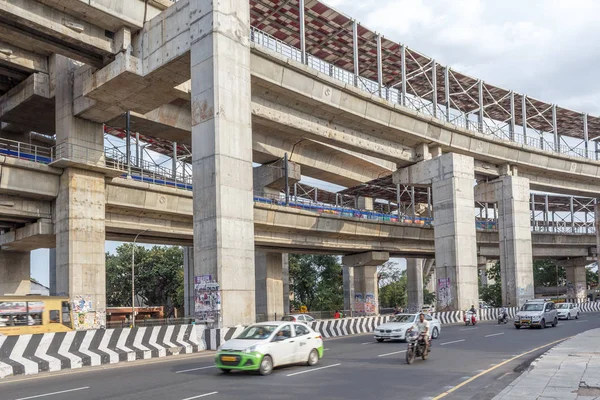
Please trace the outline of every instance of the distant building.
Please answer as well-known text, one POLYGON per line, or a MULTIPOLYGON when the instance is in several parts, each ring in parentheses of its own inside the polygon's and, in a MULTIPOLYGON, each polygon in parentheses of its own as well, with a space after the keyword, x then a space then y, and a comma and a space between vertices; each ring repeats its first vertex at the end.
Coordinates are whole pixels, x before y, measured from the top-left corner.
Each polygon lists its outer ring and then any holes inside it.
POLYGON ((30 283, 30 294, 32 295, 49 296, 50 294, 50 289, 31 278, 30 283))

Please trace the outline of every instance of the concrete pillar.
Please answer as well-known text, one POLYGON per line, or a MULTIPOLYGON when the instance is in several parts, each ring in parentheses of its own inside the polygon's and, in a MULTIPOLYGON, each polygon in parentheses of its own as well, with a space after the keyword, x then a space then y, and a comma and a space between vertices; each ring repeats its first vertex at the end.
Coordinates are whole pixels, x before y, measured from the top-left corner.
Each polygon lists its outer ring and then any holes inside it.
POLYGON ((74 75, 78 65, 74 61, 59 55, 51 56, 52 76, 55 83, 56 125, 57 158, 65 158, 82 163, 66 166, 60 179, 59 193, 56 202, 55 230, 56 234, 56 293, 70 296, 72 302, 77 305, 78 318, 74 320, 76 329, 89 329, 106 325, 105 239, 105 177, 103 173, 86 169, 88 163, 104 167, 103 125, 78 118, 73 113, 73 89, 74 75))
POLYGON ((191 40, 191 63, 192 93, 191 97, 194 216, 194 269, 196 275, 209 275, 219 284, 220 304, 215 303, 213 312, 219 315, 215 325, 229 326, 246 325, 255 322, 255 286, 252 155, 250 50, 249 46, 250 22, 249 3, 240 1, 216 2, 209 0, 190 0, 189 5, 191 40))
POLYGON ((369 252, 345 256, 342 259, 344 275, 344 308, 351 311, 353 315, 375 315, 379 314, 378 299, 378 290, 377 267, 383 264, 389 260, 389 253, 385 252, 369 252))
POLYGON ((436 278, 435 267, 431 273, 431 277, 430 275, 426 288, 430 293, 437 293, 437 280, 436 278))
MULTIPOLYGON (((271 164, 263 165, 253 168, 253 176, 254 192, 259 195, 275 195, 279 196, 283 191, 285 194, 285 165, 284 160, 280 160, 271 164)), ((292 187, 293 185, 301 180, 301 170, 300 165, 293 162, 288 161, 288 187, 292 187)))
POLYGON ((257 320, 264 321, 276 320, 281 319, 285 312, 284 302, 283 264, 284 258, 281 253, 276 253, 260 251, 255 251, 255 269, 256 273, 255 282, 255 296, 257 320))
POLYGON ((353 315, 354 309, 354 297, 355 293, 354 280, 354 268, 343 265, 343 279, 344 301, 344 307, 345 313, 348 313, 349 315, 353 315))
POLYGON ((453 310, 463 310, 478 302, 478 283, 474 199, 474 158, 450 152, 399 170, 394 173, 394 183, 412 185, 432 185, 432 203, 434 215, 434 229, 437 290, 436 295, 438 311, 453 310))
POLYGON ((585 265, 579 265, 577 266, 569 267, 565 267, 567 280, 569 283, 567 289, 567 298, 573 298, 579 301, 584 301, 587 297, 587 281, 586 270, 585 265))
POLYGON ((184 273, 184 312, 185 316, 195 316, 195 307, 194 284, 194 258, 193 247, 187 247, 183 247, 184 273))
POLYGON ((529 182, 527 178, 512 176, 504 176, 495 185, 495 191, 498 202, 498 224, 500 243, 500 258, 502 289, 502 301, 505 306, 522 306, 527 300, 534 299, 534 284, 532 258, 532 245, 530 219, 530 199, 529 182))
POLYGON ((374 199, 369 197, 364 197, 360 196, 362 197, 358 197, 357 206, 357 208, 363 210, 367 210, 369 211, 374 209, 374 199))
POLYGON ((290 312, 290 291, 289 268, 289 254, 282 254, 282 269, 283 291, 283 308, 284 314, 290 312))
POLYGON ((56 248, 50 248, 49 251, 49 283, 50 295, 56 295, 57 291, 56 290, 56 248))
POLYGON ((424 303, 423 297, 424 293, 423 276, 423 259, 407 259, 407 291, 408 309, 412 312, 418 312, 422 310, 424 303))
POLYGON ((30 275, 30 252, 0 251, 0 296, 5 295, 10 295, 14 294, 21 295, 26 295, 30 293, 31 286, 30 275))

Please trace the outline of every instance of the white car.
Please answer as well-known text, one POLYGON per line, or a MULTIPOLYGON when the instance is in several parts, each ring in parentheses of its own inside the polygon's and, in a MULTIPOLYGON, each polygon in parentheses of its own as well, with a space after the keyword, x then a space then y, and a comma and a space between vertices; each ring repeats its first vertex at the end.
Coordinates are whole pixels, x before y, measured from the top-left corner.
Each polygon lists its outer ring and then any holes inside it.
POLYGON ((300 322, 308 324, 309 323, 316 320, 314 318, 307 314, 291 314, 289 315, 285 315, 282 319, 282 321, 296 322, 300 322))
POLYGON ((249 326, 237 337, 224 343, 219 349, 215 357, 216 366, 224 373, 228 373, 232 370, 258 371, 263 375, 269 375, 274 368, 282 365, 304 363, 310 366, 317 364, 319 359, 323 357, 323 341, 321 335, 304 324, 285 321, 276 321, 254 324, 249 326))
POLYGON ((573 318, 578 319, 579 315, 579 309, 578 305, 574 303, 570 303, 566 302, 567 303, 559 303, 555 305, 557 311, 557 315, 559 319, 566 319, 568 320, 573 318))
MULTIPOLYGON (((387 339, 390 340, 406 340, 406 333, 408 329, 414 327, 419 318, 419 314, 396 314, 390 321, 375 328, 374 337, 378 342, 382 342, 387 339)), ((429 336, 434 339, 438 338, 441 331, 441 323, 437 319, 425 314, 425 319, 430 322, 429 336)))

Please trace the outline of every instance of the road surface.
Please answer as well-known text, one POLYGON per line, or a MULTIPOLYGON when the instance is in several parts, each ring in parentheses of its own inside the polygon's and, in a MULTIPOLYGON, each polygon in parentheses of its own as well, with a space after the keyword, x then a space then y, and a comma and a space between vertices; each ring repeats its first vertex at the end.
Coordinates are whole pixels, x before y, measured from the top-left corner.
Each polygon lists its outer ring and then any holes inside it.
POLYGON ((214 353, 204 353, 75 370, 29 376, 16 377, 0 380, 0 400, 58 399, 62 400, 153 399, 159 400, 226 399, 363 399, 490 399, 515 378, 530 362, 549 349, 551 344, 586 330, 600 327, 600 314, 582 314, 579 320, 561 321, 556 328, 516 330, 511 324, 501 325, 491 322, 483 322, 474 327, 458 326, 443 326, 439 339, 434 341, 430 357, 427 361, 417 360, 410 367, 404 360, 406 344, 394 342, 376 343, 371 334, 329 339, 325 340, 325 356, 316 367, 294 366, 276 369, 269 377, 245 373, 221 374, 213 365, 214 353))

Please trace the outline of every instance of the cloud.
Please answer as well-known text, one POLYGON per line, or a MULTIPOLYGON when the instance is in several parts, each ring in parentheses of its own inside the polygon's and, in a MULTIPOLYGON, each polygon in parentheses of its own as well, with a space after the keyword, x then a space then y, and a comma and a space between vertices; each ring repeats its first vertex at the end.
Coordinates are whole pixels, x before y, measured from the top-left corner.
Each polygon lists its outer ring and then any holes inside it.
POLYGON ((328 3, 389 39, 403 43, 409 47, 435 58, 438 62, 493 84, 580 111, 600 116, 600 81, 595 78, 595 60, 600 59, 600 48, 594 39, 600 37, 600 25, 595 21, 600 11, 600 2, 588 0, 573 0, 568 2, 556 0, 506 0, 502 2, 475 0, 369 0, 358 2, 351 0, 329 0, 328 3))

